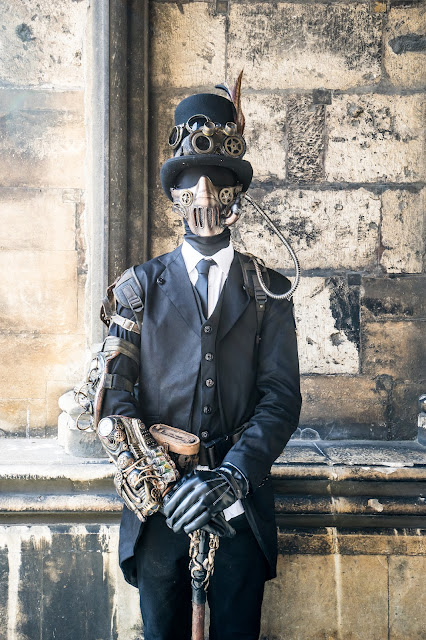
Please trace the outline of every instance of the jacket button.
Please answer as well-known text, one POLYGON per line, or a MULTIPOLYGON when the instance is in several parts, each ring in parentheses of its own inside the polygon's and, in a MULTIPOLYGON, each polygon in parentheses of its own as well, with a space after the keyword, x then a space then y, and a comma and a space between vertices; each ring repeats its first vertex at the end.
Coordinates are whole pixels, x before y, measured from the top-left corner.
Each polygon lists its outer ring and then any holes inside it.
POLYGON ((212 410, 211 406, 209 405, 205 405, 203 408, 203 413, 207 415, 210 414, 211 414, 212 410))
POLYGON ((209 353, 206 353, 204 357, 206 361, 211 361, 215 358, 214 357, 213 353, 207 352, 209 353))
POLYGON ((213 379, 209 378, 207 379, 206 379, 205 383, 207 387, 213 387, 214 385, 215 384, 213 379))
POLYGON ((209 435, 210 435, 208 431, 202 431, 200 435, 201 435, 201 439, 206 440, 208 439, 209 435))
POLYGON ((212 332, 212 327, 210 325, 206 325, 204 328, 204 333, 208 334, 212 332))
POLYGON ((165 283, 165 279, 164 278, 160 276, 160 277, 157 278, 157 283, 161 285, 165 283))

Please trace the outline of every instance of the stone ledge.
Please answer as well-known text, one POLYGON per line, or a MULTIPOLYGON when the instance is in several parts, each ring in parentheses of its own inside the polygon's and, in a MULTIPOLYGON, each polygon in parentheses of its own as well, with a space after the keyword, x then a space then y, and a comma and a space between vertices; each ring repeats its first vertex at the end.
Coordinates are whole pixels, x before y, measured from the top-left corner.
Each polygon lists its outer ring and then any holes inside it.
MULTIPOLYGON (((426 449, 414 442, 320 441, 292 440, 273 467, 272 474, 276 496, 276 514, 279 527, 313 528, 330 527, 369 528, 398 527, 423 527, 426 510, 426 449)), ((39 521, 71 521, 98 522, 102 520, 117 521, 121 510, 121 500, 115 495, 112 479, 114 468, 107 460, 74 457, 65 453, 56 439, 3 439, 4 462, 0 463, 0 520, 26 522, 39 521)))
POLYGON ((310 529, 292 528, 278 528, 278 545, 280 554, 291 555, 305 554, 310 555, 332 555, 338 553, 342 555, 366 555, 375 556, 379 555, 388 556, 394 555, 415 556, 426 556, 426 541, 424 528, 404 528, 400 529, 380 527, 376 530, 368 529, 356 529, 352 530, 333 527, 310 529))

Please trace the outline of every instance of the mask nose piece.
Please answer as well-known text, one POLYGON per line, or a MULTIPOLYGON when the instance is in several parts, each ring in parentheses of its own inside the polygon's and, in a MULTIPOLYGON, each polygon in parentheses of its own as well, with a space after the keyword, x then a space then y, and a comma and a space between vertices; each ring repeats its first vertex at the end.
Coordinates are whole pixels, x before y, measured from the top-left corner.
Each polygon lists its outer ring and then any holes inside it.
POLYGON ((201 176, 196 186, 196 195, 199 197, 212 197, 212 184, 210 180, 207 176, 201 176))

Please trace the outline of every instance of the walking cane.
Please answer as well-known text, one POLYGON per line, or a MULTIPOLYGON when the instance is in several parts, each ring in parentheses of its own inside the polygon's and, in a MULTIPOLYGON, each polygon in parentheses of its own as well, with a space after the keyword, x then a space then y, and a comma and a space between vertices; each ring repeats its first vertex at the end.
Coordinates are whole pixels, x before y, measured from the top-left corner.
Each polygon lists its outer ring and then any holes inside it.
MULTIPOLYGON (((214 557, 219 545, 219 536, 202 530, 197 530, 189 534, 190 540, 190 545, 189 549, 190 561, 189 567, 191 576, 192 594, 192 640, 204 640, 204 629, 206 594, 211 576, 214 568, 214 557)), ((197 436, 164 424, 155 424, 150 427, 150 432, 159 444, 161 444, 173 459, 181 475, 184 475, 197 466, 200 441, 197 436)))
POLYGON ((219 545, 219 537, 203 530, 197 530, 189 534, 190 540, 190 546, 189 550, 190 560, 190 568, 192 592, 192 640, 204 640, 205 609, 206 597, 209 581, 214 569, 214 557, 219 545))

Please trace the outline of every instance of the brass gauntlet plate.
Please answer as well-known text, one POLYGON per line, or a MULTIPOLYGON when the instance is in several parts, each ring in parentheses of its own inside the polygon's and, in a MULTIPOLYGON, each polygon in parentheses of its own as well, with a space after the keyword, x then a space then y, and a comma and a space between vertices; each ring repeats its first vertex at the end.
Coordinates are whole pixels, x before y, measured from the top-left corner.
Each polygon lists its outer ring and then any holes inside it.
POLYGON ((124 416, 116 415, 104 418, 99 422, 97 432, 101 442, 110 459, 115 465, 117 469, 114 480, 117 492, 123 499, 127 507, 143 522, 161 507, 164 495, 167 491, 168 487, 179 478, 179 474, 173 461, 164 448, 154 439, 141 420, 124 416))

